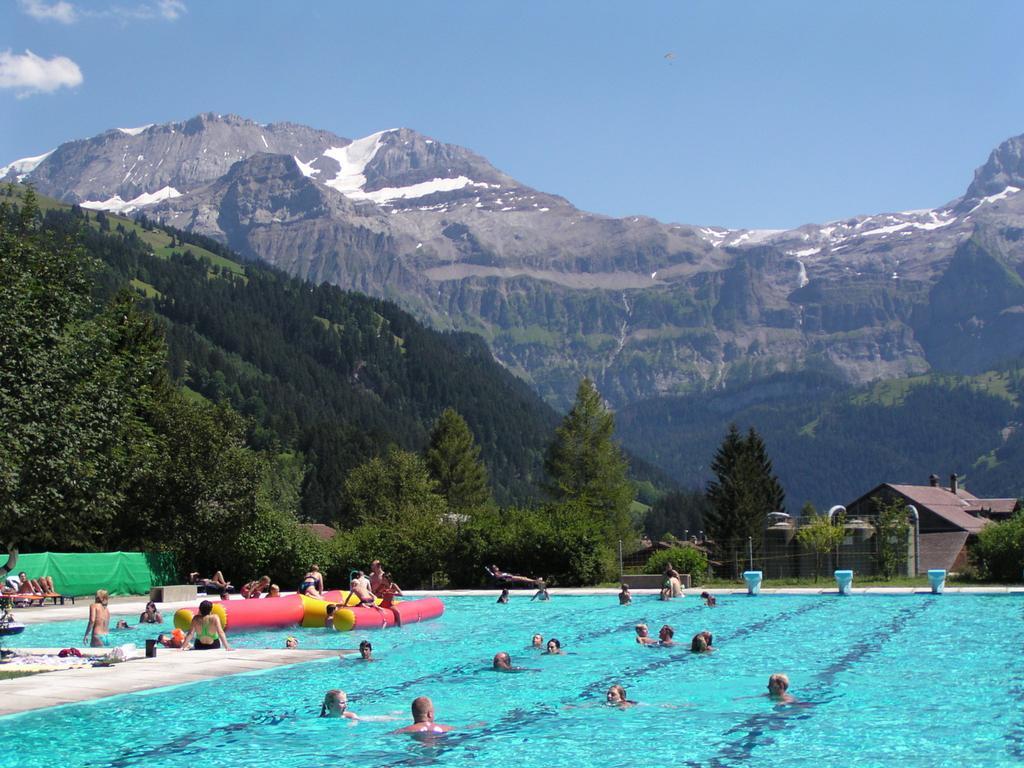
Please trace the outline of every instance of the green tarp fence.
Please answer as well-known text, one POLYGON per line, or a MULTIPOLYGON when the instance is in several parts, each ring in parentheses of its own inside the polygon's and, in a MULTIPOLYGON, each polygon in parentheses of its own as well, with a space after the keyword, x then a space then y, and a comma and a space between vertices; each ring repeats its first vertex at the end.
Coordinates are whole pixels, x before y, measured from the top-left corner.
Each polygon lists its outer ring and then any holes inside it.
POLYGON ((135 595, 148 593, 151 586, 177 583, 177 579, 173 556, 168 553, 120 552, 85 554, 56 553, 19 554, 16 571, 24 571, 31 578, 42 576, 52 576, 56 590, 61 594, 78 596, 94 594, 97 589, 105 589, 113 595, 135 595))

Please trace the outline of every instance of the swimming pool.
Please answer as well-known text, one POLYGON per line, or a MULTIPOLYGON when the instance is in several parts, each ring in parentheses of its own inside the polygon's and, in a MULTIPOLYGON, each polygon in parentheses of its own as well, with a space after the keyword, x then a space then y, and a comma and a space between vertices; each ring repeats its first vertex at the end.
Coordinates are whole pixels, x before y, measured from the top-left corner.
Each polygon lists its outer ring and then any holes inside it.
MULTIPOLYGON (((1024 760, 1024 663, 1020 630, 1024 602, 1016 596, 725 596, 713 610, 693 598, 667 603, 640 596, 631 607, 618 607, 614 597, 556 597, 549 603, 533 603, 519 595, 504 607, 487 598, 447 598, 444 618, 370 635, 378 663, 329 660, 4 718, 18 735, 6 741, 19 766, 236 766, 264 764, 276 768, 308 766, 480 765, 513 767, 691 765, 813 766, 836 764, 870 766, 1020 765, 1024 760), (389 732, 409 722, 409 702, 420 694, 433 698, 439 720, 459 729, 431 745, 389 732), (351 709, 362 715, 392 715, 396 721, 349 723, 317 718, 324 691, 338 686, 348 692, 351 709), (633 625, 642 619, 656 632, 666 622, 687 645, 676 648, 641 648, 633 641, 633 625), (791 693, 810 706, 777 708, 762 693, 772 672, 789 673, 791 693), (533 632, 560 639, 568 656, 545 656, 526 649, 533 632), (622 683, 639 706, 622 711, 601 705, 610 684, 622 683), (514 663, 537 670, 518 674, 491 673, 489 660, 498 650, 510 651, 514 663), (718 652, 701 656, 688 653, 688 638, 701 629, 713 631, 718 652)), ((355 647, 362 634, 298 630, 302 647, 355 647)), ((288 632, 260 633, 276 648, 288 632)), ((80 641, 82 621, 65 626, 80 641)))

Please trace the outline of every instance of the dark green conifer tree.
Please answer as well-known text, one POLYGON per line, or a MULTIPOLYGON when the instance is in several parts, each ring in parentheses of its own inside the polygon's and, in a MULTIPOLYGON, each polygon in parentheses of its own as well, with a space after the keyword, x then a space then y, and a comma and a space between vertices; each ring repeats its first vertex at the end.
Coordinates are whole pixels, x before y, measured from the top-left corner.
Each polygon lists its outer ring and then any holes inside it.
POLYGON ((431 435, 430 442, 425 454, 426 463, 431 475, 437 482, 437 491, 447 499, 449 509, 455 513, 478 508, 492 503, 487 472, 479 457, 480 451, 465 420, 452 408, 446 408, 440 416, 431 435))
POLYGON ((737 576, 747 563, 748 546, 756 557, 761 551, 768 512, 784 510, 784 493, 774 473, 763 441, 752 427, 746 437, 742 437, 735 425, 731 425, 728 433, 716 454, 711 467, 716 479, 708 484, 706 492, 709 504, 706 514, 706 529, 716 546, 718 558, 733 576, 737 576))
POLYGON ((589 379, 583 379, 579 385, 575 403, 558 428, 548 451, 545 465, 549 478, 548 491, 558 501, 577 502, 593 510, 601 522, 610 544, 620 539, 627 542, 636 537, 629 509, 634 496, 634 487, 627 474, 628 466, 618 445, 613 441, 614 417, 606 408, 597 389, 589 379))

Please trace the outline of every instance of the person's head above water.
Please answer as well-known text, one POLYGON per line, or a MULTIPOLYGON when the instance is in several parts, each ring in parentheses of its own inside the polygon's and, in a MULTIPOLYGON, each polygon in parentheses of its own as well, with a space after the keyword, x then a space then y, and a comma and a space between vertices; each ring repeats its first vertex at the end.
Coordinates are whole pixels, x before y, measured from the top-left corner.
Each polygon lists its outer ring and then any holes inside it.
POLYGON ((789 680, 787 675, 781 673, 777 673, 770 676, 767 687, 770 695, 774 697, 782 697, 788 690, 789 684, 789 680))
POLYGON ((411 707, 412 716, 415 723, 419 723, 424 722, 428 723, 433 722, 435 714, 433 704, 430 698, 425 696, 420 696, 413 700, 411 707))
POLYGON ((619 705, 624 704, 628 701, 626 691, 623 686, 614 683, 608 690, 606 694, 606 700, 609 705, 619 705))
POLYGON ((559 640, 555 638, 551 638, 547 643, 546 647, 547 653, 551 654, 555 654, 561 652, 561 645, 559 640))
POLYGON ((361 657, 365 660, 371 658, 373 649, 370 641, 366 640, 362 640, 359 645, 359 652, 361 657))
POLYGON ((671 626, 666 624, 659 631, 659 639, 664 642, 665 641, 670 641, 674 636, 674 630, 671 626))
POLYGON ((543 648, 543 636, 539 633, 535 633, 532 637, 531 643, 533 648, 543 648))
POLYGON ((648 625, 640 623, 636 625, 635 629, 637 636, 642 637, 647 637, 649 633, 648 625))
POLYGON ((506 671, 511 670, 511 660, 510 655, 506 652, 499 652, 494 655, 492 662, 492 668, 495 670, 506 671))
POLYGON ((332 689, 326 693, 323 701, 321 710, 320 717, 341 717, 347 709, 347 695, 343 690, 337 689, 332 689))
POLYGON ((708 644, 706 639, 700 632, 692 638, 691 647, 691 651, 697 653, 706 652, 708 649, 708 644))
POLYGON ((291 649, 298 648, 298 639, 293 636, 287 636, 285 643, 285 647, 291 649))

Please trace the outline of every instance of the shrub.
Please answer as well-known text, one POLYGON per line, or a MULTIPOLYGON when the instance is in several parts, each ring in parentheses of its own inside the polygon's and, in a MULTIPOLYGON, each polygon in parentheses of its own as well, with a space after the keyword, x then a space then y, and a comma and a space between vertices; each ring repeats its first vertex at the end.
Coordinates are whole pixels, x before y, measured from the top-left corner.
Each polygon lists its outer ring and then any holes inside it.
POLYGON ((674 547, 674 548, 658 551, 649 558, 646 567, 647 573, 662 573, 668 563, 672 563, 673 567, 680 573, 689 573, 694 583, 698 583, 707 577, 708 565, 707 557, 699 550, 693 547, 674 547))
POLYGON ((1024 513, 1019 513, 1008 521, 986 525, 979 533, 971 552, 971 558, 978 571, 981 578, 1010 582, 1019 581, 1024 569, 1024 513))

